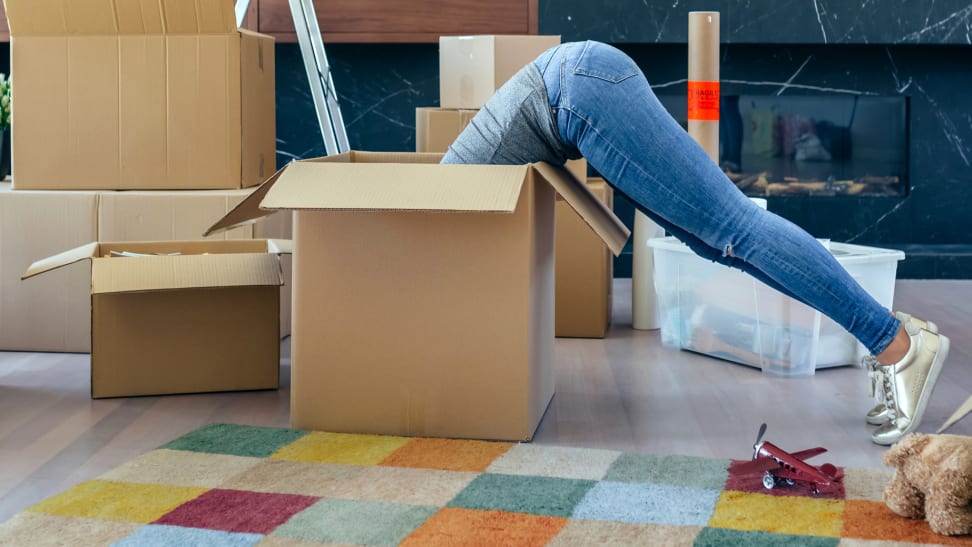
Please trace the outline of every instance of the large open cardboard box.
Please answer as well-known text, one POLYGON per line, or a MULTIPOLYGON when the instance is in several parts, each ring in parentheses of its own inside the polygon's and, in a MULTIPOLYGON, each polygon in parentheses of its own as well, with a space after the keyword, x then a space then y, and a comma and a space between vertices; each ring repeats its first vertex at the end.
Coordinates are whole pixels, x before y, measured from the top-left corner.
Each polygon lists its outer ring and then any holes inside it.
POLYGON ((11 72, 17 75, 13 88, 12 161, 16 189, 226 189, 257 185, 275 170, 275 93, 274 38, 236 28, 233 2, 206 0, 126 1, 103 0, 4 0, 11 36, 11 72))
POLYGON ((279 388, 279 326, 280 286, 283 280, 278 254, 290 252, 290 242, 270 240, 217 240, 205 241, 135 242, 95 242, 34 262, 22 277, 26 279, 81 261, 91 261, 91 394, 93 398, 279 388))
POLYGON ((439 165, 440 154, 354 152, 289 164, 214 226, 215 231, 280 210, 294 211, 294 298, 291 351, 291 423, 293 427, 344 432, 516 440, 530 440, 553 394, 554 294, 554 205, 556 192, 562 194, 617 254, 628 237, 627 228, 567 170, 544 163, 517 166, 439 165))

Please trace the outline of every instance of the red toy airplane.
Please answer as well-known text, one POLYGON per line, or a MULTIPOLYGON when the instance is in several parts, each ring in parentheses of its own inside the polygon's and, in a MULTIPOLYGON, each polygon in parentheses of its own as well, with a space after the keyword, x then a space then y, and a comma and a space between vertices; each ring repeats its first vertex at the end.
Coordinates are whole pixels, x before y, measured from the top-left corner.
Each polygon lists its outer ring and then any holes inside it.
POLYGON ((753 460, 732 467, 733 474, 743 475, 765 471, 762 481, 764 487, 770 489, 784 484, 789 485, 799 482, 808 485, 813 495, 818 495, 822 489, 826 490, 833 487, 843 479, 843 473, 832 464, 826 463, 818 467, 808 464, 802 461, 827 451, 827 449, 819 447, 792 453, 787 452, 769 442, 763 442, 762 438, 766 430, 766 425, 764 422, 760 427, 754 447, 753 460))

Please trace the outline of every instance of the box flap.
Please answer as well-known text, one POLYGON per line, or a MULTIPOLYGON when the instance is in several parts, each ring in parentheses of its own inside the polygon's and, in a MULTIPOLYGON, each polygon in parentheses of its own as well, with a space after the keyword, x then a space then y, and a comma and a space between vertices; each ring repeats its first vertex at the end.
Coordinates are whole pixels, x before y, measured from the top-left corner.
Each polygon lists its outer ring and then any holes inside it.
POLYGON ((511 213, 515 210, 523 182, 530 166, 488 165, 449 165, 414 163, 337 163, 295 162, 288 167, 274 186, 268 192, 261 205, 264 209, 299 209, 377 211, 494 212, 511 213))
POLYGON ((292 240, 274 239, 267 239, 267 252, 271 254, 293 254, 293 244, 292 240))
POLYGON ((82 260, 91 259, 97 255, 99 246, 97 242, 91 243, 36 261, 26 271, 20 279, 26 279, 82 260))
POLYGON ((148 34, 227 34, 236 32, 235 11, 230 2, 216 2, 208 0, 5 0, 6 13, 12 37, 37 36, 127 35, 148 34))
POLYGON ((91 294, 134 292, 175 289, 279 285, 283 284, 282 270, 277 256, 263 253, 237 253, 233 254, 198 254, 97 258, 92 263, 91 294))
POLYGON ((203 233, 204 237, 230 230, 242 226, 255 223, 260 219, 272 215, 276 211, 267 211, 260 208, 261 202, 266 194, 276 182, 287 167, 287 165, 277 171, 244 199, 203 233))
POLYGON ((557 166, 544 162, 533 164, 533 167, 541 177, 548 181, 565 200, 604 241, 615 256, 620 255, 627 240, 630 235, 630 230, 616 217, 612 211, 593 194, 586 184, 577 179, 572 173, 562 166, 557 166))

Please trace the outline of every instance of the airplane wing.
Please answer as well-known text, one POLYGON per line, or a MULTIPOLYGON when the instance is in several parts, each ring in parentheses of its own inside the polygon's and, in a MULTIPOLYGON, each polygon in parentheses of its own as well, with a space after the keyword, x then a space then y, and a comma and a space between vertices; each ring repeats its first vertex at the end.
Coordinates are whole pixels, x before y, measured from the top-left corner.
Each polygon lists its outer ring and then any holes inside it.
POLYGON ((745 475, 758 473, 772 469, 778 468, 779 464, 771 458, 766 457, 763 457, 753 460, 732 463, 728 471, 734 475, 745 475))
POLYGON ((828 451, 827 449, 822 447, 818 447, 814 448, 808 449, 790 454, 795 458, 799 460, 805 460, 828 451))

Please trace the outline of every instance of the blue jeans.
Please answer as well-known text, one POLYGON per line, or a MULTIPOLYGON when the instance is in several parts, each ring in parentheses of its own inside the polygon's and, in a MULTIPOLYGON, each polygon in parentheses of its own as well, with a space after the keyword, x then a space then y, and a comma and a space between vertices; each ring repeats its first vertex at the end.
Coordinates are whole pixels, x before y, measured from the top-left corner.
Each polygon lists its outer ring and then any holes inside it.
POLYGON ((745 271, 771 287, 823 313, 845 328, 875 355, 886 349, 896 334, 901 323, 858 284, 823 245, 798 226, 757 206, 745 196, 660 104, 636 63, 616 48, 590 41, 562 44, 542 54, 535 62, 543 77, 562 141, 569 147, 575 147, 606 180, 641 211, 700 256, 745 271))

